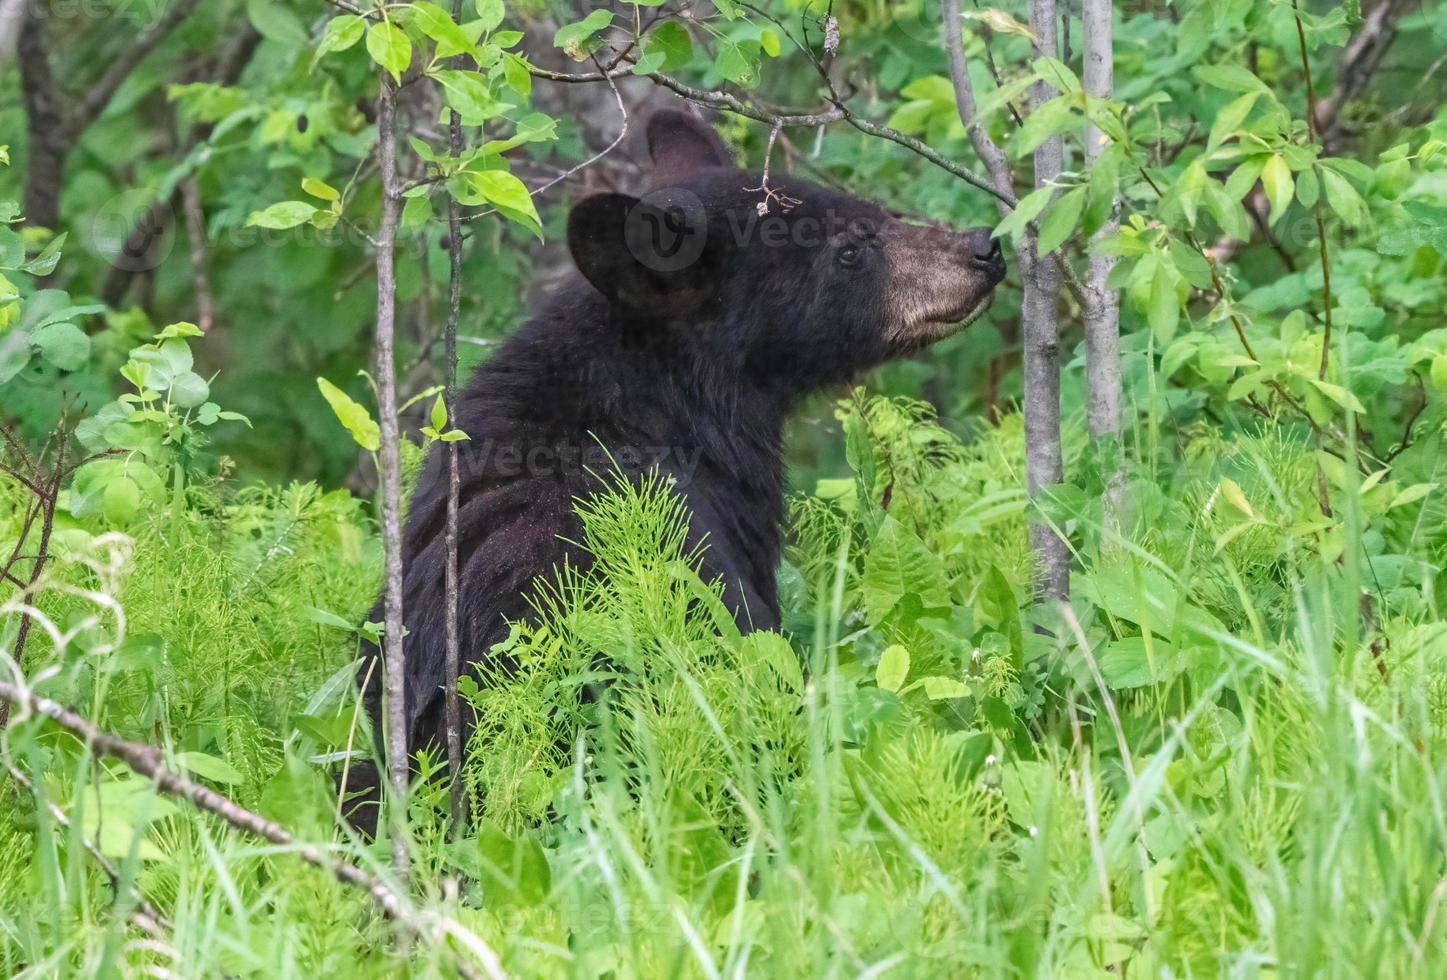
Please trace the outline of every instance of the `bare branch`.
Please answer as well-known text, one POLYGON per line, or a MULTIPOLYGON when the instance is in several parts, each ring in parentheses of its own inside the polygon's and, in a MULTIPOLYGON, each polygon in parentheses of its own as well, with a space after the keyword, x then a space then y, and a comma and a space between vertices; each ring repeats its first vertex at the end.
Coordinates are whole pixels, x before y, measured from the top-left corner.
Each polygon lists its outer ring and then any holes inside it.
POLYGON ((81 739, 93 753, 117 759, 152 782, 159 792, 185 799, 199 809, 215 815, 234 828, 296 853, 306 862, 324 870, 343 883, 360 888, 388 918, 396 920, 418 935, 444 933, 463 940, 490 978, 506 977, 495 952, 480 939, 446 918, 413 911, 404 895, 380 878, 371 875, 352 863, 334 858, 317 845, 300 842, 281 825, 243 807, 227 797, 168 768, 156 747, 129 741, 101 729, 63 705, 34 693, 18 675, 15 682, 0 681, 0 699, 20 708, 22 712, 40 714, 81 739))

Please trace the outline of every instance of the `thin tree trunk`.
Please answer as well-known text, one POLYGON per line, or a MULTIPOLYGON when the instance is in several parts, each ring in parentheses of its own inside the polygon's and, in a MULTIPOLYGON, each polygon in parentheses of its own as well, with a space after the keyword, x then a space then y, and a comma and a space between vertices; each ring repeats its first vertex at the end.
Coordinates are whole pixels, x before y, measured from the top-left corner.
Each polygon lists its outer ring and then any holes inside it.
MULTIPOLYGON (((462 755, 460 707, 458 691, 460 664, 458 553, 458 503, 460 488, 457 442, 447 442, 446 446, 448 487, 445 534, 445 723, 450 782, 450 812, 454 833, 461 829, 462 803, 462 755)), ((455 197, 449 196, 448 246, 449 256, 449 305, 445 331, 445 395, 449 428, 456 428, 457 352, 456 346, 461 294, 461 208, 455 197)), ((460 118, 455 111, 449 115, 450 146, 453 156, 460 155, 463 146, 460 118)), ((462 0, 453 0, 453 18, 461 23, 462 0)))
MULTIPOLYGON (((1060 394, 1058 305, 1061 277, 1057 264, 1047 255, 1039 255, 1033 241, 1028 244, 1029 257, 1022 300, 1025 432, 1027 490, 1033 501, 1048 487, 1060 482, 1063 472, 1060 432, 1060 394)), ((1036 563, 1035 593, 1037 600, 1069 597, 1069 554, 1065 543, 1047 523, 1037 518, 1030 524, 1030 539, 1036 563)), ((1041 56, 1053 57, 1057 54, 1056 0, 1030 0, 1030 24, 1041 56)), ((1057 179, 1062 169, 1063 143, 1058 134, 1043 142, 1034 153, 1035 187, 1047 186, 1057 179)), ((1049 84, 1037 81, 1033 94, 1036 108, 1055 94, 1049 84)))
POLYGON ((26 3, 18 37, 18 64, 27 117, 27 158, 23 200, 27 225, 55 229, 59 221, 62 178, 65 161, 70 149, 72 137, 65 117, 64 98, 57 85, 51 68, 43 18, 39 13, 35 0, 26 3))
POLYGON ((394 348, 395 324, 395 239, 401 203, 401 187, 396 164, 396 87, 389 76, 381 75, 378 103, 378 157, 383 189, 381 218, 376 240, 377 317, 374 355, 378 402, 385 575, 384 621, 385 637, 386 746, 393 797, 388 807, 395 873, 403 883, 408 880, 409 862, 405 832, 409 761, 406 724, 401 512, 400 437, 397 408, 394 348))
MULTIPOLYGON (((1120 438, 1122 383, 1120 356, 1119 316, 1119 295, 1106 284, 1116 261, 1115 256, 1092 250, 1087 264, 1084 332, 1088 390, 1087 419, 1091 438, 1120 438)), ((1104 99, 1111 97, 1113 86, 1112 10, 1111 0, 1083 0, 1083 82, 1086 95, 1104 99)), ((1118 530, 1124 501, 1121 469, 1117 466, 1110 478, 1104 500, 1105 528, 1118 530)), ((1084 160, 1087 171, 1094 166, 1107 143, 1102 133, 1087 119, 1084 129, 1084 160)), ((1119 198, 1113 198, 1109 217, 1092 241, 1094 247, 1115 233, 1119 224, 1119 198)))

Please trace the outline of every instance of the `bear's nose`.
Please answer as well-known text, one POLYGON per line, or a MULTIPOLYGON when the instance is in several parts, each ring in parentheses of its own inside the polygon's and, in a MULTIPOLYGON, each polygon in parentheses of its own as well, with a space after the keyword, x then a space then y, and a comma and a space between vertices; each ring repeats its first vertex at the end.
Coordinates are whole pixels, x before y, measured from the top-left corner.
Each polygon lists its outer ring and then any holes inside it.
POLYGON ((1003 259, 1002 251, 999 241, 992 236, 992 230, 988 228, 975 228, 967 232, 973 265, 985 269, 994 269, 1000 266, 1003 259))

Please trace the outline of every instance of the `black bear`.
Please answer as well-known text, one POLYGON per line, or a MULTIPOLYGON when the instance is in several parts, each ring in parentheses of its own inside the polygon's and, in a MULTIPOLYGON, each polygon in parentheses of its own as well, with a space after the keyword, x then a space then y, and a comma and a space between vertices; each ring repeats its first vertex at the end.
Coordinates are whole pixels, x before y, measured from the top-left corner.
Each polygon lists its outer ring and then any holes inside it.
MULTIPOLYGON (((726 600, 744 628, 773 628, 780 622, 775 585, 784 511, 783 427, 799 397, 950 335, 983 310, 1004 274, 1002 253, 987 227, 958 232, 904 223, 874 204, 800 181, 740 171, 713 129, 682 112, 662 111, 646 127, 655 189, 640 198, 610 192, 584 198, 570 212, 566 240, 580 275, 557 289, 536 314, 481 367, 460 394, 453 424, 465 431, 459 510, 459 617, 464 661, 476 665, 507 632, 506 621, 529 617, 530 585, 565 561, 586 567, 575 501, 597 491, 611 463, 635 473, 655 465, 685 497, 694 542, 705 542, 702 576, 722 580, 726 600)), ((435 445, 412 498, 404 539, 407 745, 411 751, 443 741, 445 456, 435 445)), ((375 647, 361 669, 373 731, 381 731, 381 676, 375 647)), ((376 798, 377 772, 367 763, 348 780, 365 802, 376 798)), ((353 811, 358 823, 370 826, 376 816, 353 811)))

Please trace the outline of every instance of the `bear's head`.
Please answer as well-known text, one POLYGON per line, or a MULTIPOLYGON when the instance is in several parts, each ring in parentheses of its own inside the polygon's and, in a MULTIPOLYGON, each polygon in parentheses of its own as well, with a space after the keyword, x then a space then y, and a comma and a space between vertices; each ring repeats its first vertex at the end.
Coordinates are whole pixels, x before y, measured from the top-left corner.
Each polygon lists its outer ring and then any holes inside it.
POLYGON ((682 112, 660 111, 651 118, 646 134, 654 166, 651 190, 640 198, 618 193, 597 194, 577 202, 568 219, 568 244, 580 272, 607 298, 620 320, 698 341, 684 346, 738 362, 754 378, 779 380, 798 390, 847 380, 859 370, 916 351, 961 329, 984 311, 1005 272, 1002 251, 987 227, 963 231, 906 223, 872 203, 777 172, 767 176, 737 169, 718 135, 705 124, 682 112))

